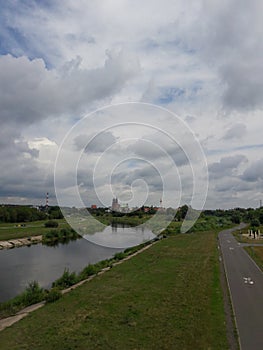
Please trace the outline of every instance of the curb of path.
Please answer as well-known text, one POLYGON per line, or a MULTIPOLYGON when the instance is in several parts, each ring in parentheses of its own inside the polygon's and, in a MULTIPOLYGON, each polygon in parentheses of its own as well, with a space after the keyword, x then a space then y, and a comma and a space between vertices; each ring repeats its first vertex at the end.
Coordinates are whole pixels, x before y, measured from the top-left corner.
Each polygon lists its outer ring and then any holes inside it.
MULTIPOLYGON (((239 331, 237 325, 237 321, 235 311, 233 305, 233 301, 230 286, 228 278, 226 271, 225 261, 224 260, 222 251, 221 246, 220 240, 219 239, 220 253, 221 258, 222 256, 222 261, 224 272, 225 277, 227 284, 231 306, 233 317, 235 328, 235 329, 237 333, 237 337, 239 348, 241 350, 242 350, 239 331)), ((231 229, 224 230, 218 233, 220 233, 226 231, 227 231, 230 233, 243 227, 242 223, 241 225, 238 226, 231 229)))

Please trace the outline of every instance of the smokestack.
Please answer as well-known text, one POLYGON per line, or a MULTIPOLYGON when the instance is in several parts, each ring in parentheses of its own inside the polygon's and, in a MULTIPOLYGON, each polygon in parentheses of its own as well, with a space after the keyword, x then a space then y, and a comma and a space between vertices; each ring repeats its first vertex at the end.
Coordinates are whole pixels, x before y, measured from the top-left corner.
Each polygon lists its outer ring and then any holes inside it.
POLYGON ((46 196, 46 210, 48 210, 49 206, 48 202, 49 198, 49 194, 47 191, 46 196))

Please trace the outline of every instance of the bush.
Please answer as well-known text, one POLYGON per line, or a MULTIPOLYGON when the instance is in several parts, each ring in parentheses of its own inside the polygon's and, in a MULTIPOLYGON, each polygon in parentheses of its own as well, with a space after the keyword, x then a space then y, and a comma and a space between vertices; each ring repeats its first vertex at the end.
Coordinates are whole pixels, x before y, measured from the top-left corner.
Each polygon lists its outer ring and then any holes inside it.
POLYGON ((53 281, 52 287, 57 287, 60 289, 68 288, 69 287, 79 282, 79 279, 75 272, 70 273, 68 269, 65 269, 63 275, 58 279, 54 282, 53 281))
POLYGON ((49 291, 45 297, 46 302, 49 303, 54 302, 62 297, 62 294, 60 290, 56 287, 54 288, 53 288, 49 291))
POLYGON ((97 273, 98 272, 98 268, 95 267, 97 266, 90 264, 84 268, 80 274, 80 279, 82 280, 87 278, 97 273))
POLYGON ((58 222, 53 220, 50 220, 44 223, 45 227, 50 228, 57 228, 58 226, 58 222))
POLYGON ((38 282, 34 281, 32 282, 30 282, 21 296, 22 300, 21 300, 23 305, 26 306, 42 301, 44 297, 44 289, 39 286, 38 282))
POLYGON ((45 291, 39 286, 38 282, 34 281, 29 283, 24 292, 20 294, 8 301, 1 303, 0 304, 0 317, 7 317, 16 313, 23 308, 41 301, 44 300, 45 296, 45 291))
POLYGON ((121 259, 125 258, 126 254, 122 252, 118 252, 120 253, 116 253, 114 256, 114 259, 118 261, 119 260, 123 260, 121 259))

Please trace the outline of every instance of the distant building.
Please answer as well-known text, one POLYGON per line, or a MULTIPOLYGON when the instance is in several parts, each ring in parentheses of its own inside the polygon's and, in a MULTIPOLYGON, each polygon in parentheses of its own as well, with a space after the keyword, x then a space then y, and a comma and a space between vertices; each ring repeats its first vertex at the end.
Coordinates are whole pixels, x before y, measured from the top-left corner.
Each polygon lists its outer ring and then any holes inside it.
POLYGON ((122 205, 120 208, 120 211, 123 213, 129 213, 130 211, 128 204, 128 202, 126 205, 122 205))
POLYGON ((92 206, 91 204, 91 209, 97 209, 97 205, 93 204, 92 206))
POLYGON ((118 202, 118 198, 116 197, 117 198, 113 198, 112 203, 111 210, 114 211, 120 211, 120 204, 118 202))

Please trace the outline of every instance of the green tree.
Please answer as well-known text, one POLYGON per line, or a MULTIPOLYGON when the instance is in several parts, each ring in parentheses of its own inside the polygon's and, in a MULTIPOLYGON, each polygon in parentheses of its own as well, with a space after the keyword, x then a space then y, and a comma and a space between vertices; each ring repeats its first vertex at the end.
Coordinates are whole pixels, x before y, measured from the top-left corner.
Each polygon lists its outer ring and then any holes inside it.
POLYGON ((252 228, 256 228, 260 226, 260 223, 258 219, 253 219, 252 221, 251 219, 250 225, 252 228))
POLYGON ((240 217, 241 216, 237 213, 233 213, 235 214, 232 214, 231 219, 232 223, 239 224, 241 222, 240 217))

